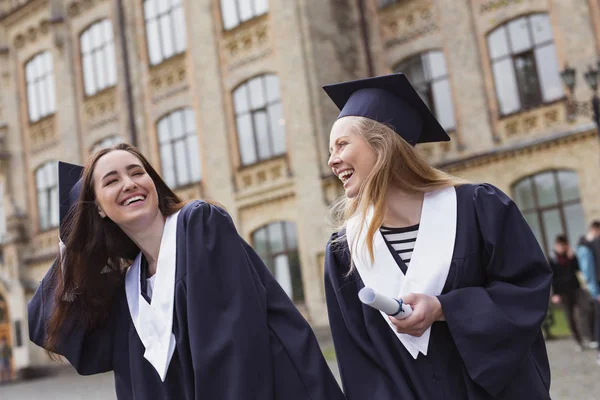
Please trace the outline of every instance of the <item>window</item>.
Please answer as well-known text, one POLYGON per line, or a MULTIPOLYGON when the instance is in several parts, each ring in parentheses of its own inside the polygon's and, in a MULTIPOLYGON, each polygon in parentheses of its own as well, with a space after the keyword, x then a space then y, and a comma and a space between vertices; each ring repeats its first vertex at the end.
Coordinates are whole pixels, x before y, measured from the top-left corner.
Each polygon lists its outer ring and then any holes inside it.
POLYGON ((276 222, 263 227, 255 231, 252 235, 252 240, 253 246, 263 261, 287 294, 295 302, 304 302, 304 296, 303 285, 297 244, 296 227, 294 223, 288 222, 276 222))
POLYGON ((89 96, 116 84, 116 72, 115 51, 114 47, 112 25, 110 20, 106 19, 92 25, 80 35, 80 42, 84 84, 85 94, 89 96))
POLYGON ((26 64, 25 69, 27 91, 29 120, 33 123, 45 117, 54 113, 56 108, 55 95, 55 87, 53 73, 53 62, 52 57, 49 51, 45 51, 36 55, 26 64))
MULTIPOLYGON (((6 220, 4 208, 4 195, 3 186, 0 182, 0 243, 4 243, 6 236, 7 231, 6 228, 6 220)), ((0 257, 1 259, 1 255, 0 253, 0 257)))
POLYGON ((221 10, 223 21, 224 29, 229 30, 246 21, 266 13, 268 12, 268 0, 221 0, 221 10))
POLYGON ((383 8, 393 4, 399 3, 401 1, 399 0, 379 0, 379 8, 383 8))
POLYGON ((580 235, 584 232, 586 227, 583 209, 581 205, 577 173, 571 171, 563 170, 552 170, 543 172, 521 180, 512 187, 513 197, 542 247, 547 253, 552 250, 555 237, 559 234, 566 234, 572 246, 576 244, 580 235))
POLYGON ((22 331, 21 322, 22 321, 18 320, 14 322, 15 332, 15 347, 21 347, 23 344, 23 338, 22 331))
POLYGON ((39 230, 44 231, 58 226, 59 218, 58 196, 57 169, 57 162, 47 162, 36 170, 36 179, 39 225, 39 230))
POLYGON ((144 10, 146 30, 148 52, 151 65, 156 65, 173 56, 184 52, 186 48, 186 28, 183 7, 182 9, 181 0, 144 0, 144 10))
POLYGON ((120 136, 112 135, 114 136, 109 136, 98 141, 92 146, 90 150, 90 154, 93 154, 98 151, 102 149, 110 147, 119 143, 123 142, 122 138, 120 136))
POLYGON ((0 323, 3 323, 8 322, 8 306, 3 296, 0 293, 0 323))
POLYGON ((563 96, 563 91, 552 33, 548 15, 544 14, 534 14, 510 21, 490 32, 487 37, 488 48, 493 72, 497 97, 501 114, 505 115, 530 108, 558 99, 563 96))
POLYGON ((401 72, 405 74, 421 97, 436 117, 444 129, 449 130, 454 130, 456 126, 454 109, 451 92, 444 55, 441 51, 430 51, 410 58, 396 66, 395 72, 401 72))
POLYGON ((241 161, 242 165, 249 165, 279 155, 285 154, 286 150, 284 122, 280 97, 279 79, 274 75, 269 74, 256 77, 239 86, 233 93, 235 111, 241 161))
POLYGON ((200 181, 201 177, 201 166, 199 150, 196 132, 195 117, 193 111, 189 108, 174 111, 159 120, 157 125, 159 142, 162 171, 162 176, 166 183, 173 188, 180 187, 191 183, 200 181))

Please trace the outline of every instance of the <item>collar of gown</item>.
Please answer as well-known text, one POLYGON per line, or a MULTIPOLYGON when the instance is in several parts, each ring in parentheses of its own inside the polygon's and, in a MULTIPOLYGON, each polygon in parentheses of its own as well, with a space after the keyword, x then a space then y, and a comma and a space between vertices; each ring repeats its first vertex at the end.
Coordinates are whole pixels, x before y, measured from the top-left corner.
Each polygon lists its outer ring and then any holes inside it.
MULTIPOLYGON (((373 239, 374 261, 371 262, 366 244, 366 234, 374 211, 372 207, 368 210, 364 226, 360 227, 360 216, 357 215, 349 219, 346 229, 346 236, 354 264, 364 284, 389 297, 399 298, 408 293, 422 293, 434 296, 441 294, 450 269, 456 235, 457 207, 456 191, 454 186, 425 193, 419 229, 409 268, 405 276, 389 250, 381 233, 377 230, 373 239)), ((386 314, 381 312, 383 318, 403 345, 416 360, 420 352, 427 356, 431 327, 420 337, 397 333, 393 325, 386 314)))
POLYGON ((175 337, 172 331, 176 264, 177 217, 179 212, 166 218, 160 246, 156 275, 156 281, 151 301, 147 302, 142 295, 140 280, 142 252, 140 252, 126 274, 125 283, 126 295, 130 313, 134 326, 145 348, 144 358, 153 366, 163 383, 176 346, 175 337))

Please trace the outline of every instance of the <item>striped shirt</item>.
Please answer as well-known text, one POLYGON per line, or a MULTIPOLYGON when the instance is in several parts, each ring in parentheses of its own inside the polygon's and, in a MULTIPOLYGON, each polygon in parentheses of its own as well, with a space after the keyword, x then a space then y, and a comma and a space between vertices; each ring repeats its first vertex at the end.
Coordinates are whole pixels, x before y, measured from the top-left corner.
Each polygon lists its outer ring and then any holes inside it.
POLYGON ((395 228, 381 227, 380 231, 388 244, 396 251, 398 255, 406 265, 408 267, 410 263, 419 228, 419 224, 413 226, 400 228, 395 228))

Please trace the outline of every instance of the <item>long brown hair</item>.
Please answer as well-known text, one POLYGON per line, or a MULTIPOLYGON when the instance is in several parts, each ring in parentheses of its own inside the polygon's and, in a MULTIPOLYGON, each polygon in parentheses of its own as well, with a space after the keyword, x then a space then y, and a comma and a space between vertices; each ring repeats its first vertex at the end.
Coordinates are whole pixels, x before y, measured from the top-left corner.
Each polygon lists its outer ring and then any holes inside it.
POLYGON ((93 173, 98 160, 111 151, 124 150, 136 156, 153 181, 158 195, 158 207, 164 216, 172 215, 183 207, 184 203, 166 184, 144 156, 134 147, 125 143, 121 143, 96 152, 88 161, 83 170, 81 192, 76 205, 71 209, 63 226, 68 233, 64 237, 66 248, 63 254, 57 257, 57 265, 54 266, 51 278, 56 284, 54 291, 54 308, 47 327, 46 349, 53 351, 58 342, 60 333, 68 315, 76 312, 79 327, 87 330, 92 329, 105 321, 111 308, 116 291, 124 283, 124 271, 140 251, 136 244, 123 232, 117 224, 109 219, 100 217, 95 200, 93 173))
MULTIPOLYGON (((374 235, 383 223, 385 208, 385 196, 390 186, 398 188, 406 192, 417 192, 424 193, 451 186, 458 186, 469 182, 439 170, 429 164, 419 155, 418 151, 393 130, 384 124, 364 117, 347 116, 353 120, 349 126, 356 134, 364 138, 376 153, 376 163, 362 185, 357 196, 351 199, 342 194, 330 207, 330 211, 334 229, 338 233, 345 228, 349 219, 359 214, 361 231, 365 223, 367 212, 371 205, 375 209, 367 231, 366 242, 371 261, 374 259, 373 244, 374 235)), ((338 235, 335 243, 347 240, 345 235, 338 235)), ((351 253, 356 242, 349 245, 351 253)), ((355 264, 351 263, 350 273, 353 269, 355 264)))

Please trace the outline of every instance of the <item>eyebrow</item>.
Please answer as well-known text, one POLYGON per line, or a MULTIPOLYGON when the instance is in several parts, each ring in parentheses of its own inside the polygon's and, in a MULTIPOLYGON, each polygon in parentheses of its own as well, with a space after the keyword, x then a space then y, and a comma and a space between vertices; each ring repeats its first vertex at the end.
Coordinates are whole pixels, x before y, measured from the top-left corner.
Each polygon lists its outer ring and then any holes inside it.
MULTIPOLYGON (((143 168, 141 165, 137 164, 131 164, 126 167, 127 172, 135 168, 143 168)), ((114 170, 113 170, 104 175, 101 179, 102 180, 112 175, 116 175, 118 171, 114 170)))
MULTIPOLYGON (((341 140, 345 138, 347 139, 349 137, 346 135, 339 137, 335 140, 334 144, 336 144, 341 140)), ((329 147, 329 152, 331 155, 332 151, 332 147, 329 147)))

